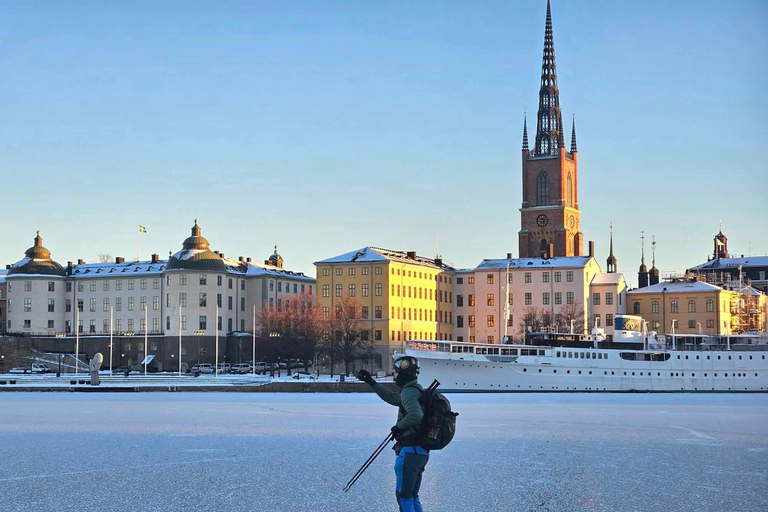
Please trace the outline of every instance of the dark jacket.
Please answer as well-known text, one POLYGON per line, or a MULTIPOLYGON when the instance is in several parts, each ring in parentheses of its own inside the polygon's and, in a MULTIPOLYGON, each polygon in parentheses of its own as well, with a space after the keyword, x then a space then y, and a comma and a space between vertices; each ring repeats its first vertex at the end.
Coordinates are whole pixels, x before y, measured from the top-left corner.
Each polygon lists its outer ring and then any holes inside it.
POLYGON ((420 427, 423 416, 423 411, 419 399, 424 388, 419 384, 417 378, 403 385, 399 393, 389 390, 377 383, 373 387, 373 389, 381 399, 390 404, 399 408, 396 426, 403 432, 397 440, 400 446, 418 446, 420 443, 419 439, 420 435, 420 427))

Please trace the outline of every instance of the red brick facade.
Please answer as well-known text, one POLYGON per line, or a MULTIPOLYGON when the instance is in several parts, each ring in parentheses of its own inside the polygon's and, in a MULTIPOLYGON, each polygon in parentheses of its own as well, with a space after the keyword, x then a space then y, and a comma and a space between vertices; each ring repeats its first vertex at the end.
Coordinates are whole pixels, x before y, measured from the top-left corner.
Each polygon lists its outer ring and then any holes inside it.
POLYGON ((533 157, 524 149, 522 161, 523 199, 521 210, 521 230, 519 234, 519 249, 520 257, 539 257, 545 254, 550 257, 557 256, 578 256, 583 254, 583 235, 580 231, 580 213, 578 201, 578 152, 568 153, 564 148, 560 148, 558 156, 542 157, 533 157), (553 254, 549 254, 549 244, 553 244, 553 254))

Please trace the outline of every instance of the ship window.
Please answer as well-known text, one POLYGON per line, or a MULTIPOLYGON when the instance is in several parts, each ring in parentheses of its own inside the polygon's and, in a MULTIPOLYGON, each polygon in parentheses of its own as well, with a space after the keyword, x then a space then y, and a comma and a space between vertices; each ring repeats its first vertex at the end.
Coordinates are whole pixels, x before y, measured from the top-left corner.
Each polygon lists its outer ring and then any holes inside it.
POLYGON ((559 351, 556 352, 556 357, 560 357, 561 356, 561 352, 559 351))
POLYGON ((580 358, 582 358, 582 360, 585 356, 586 355, 582 352, 581 354, 580 352, 580 358))
POLYGON ((597 353, 598 359, 602 359, 602 353, 598 353, 598 355, 597 353))
POLYGON ((539 356, 543 356, 545 355, 545 351, 543 350, 539 350, 539 356))

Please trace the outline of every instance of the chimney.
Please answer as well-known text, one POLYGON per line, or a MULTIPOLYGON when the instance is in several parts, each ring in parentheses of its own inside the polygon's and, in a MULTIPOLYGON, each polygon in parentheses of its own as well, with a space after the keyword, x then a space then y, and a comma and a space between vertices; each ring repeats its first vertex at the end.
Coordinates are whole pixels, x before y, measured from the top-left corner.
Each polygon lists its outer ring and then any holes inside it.
POLYGON ((220 252, 219 254, 222 259, 224 259, 225 256, 223 252, 220 252))
POLYGON ((506 259, 512 259, 512 254, 513 253, 510 252, 506 253, 506 259))
POLYGON ((151 263, 158 263, 159 259, 159 255, 157 254, 152 254, 151 257, 151 263))
POLYGON ((589 241, 589 251, 588 255, 591 257, 594 257, 595 252, 595 248, 594 241, 589 241))
POLYGON ((442 268, 443 262, 442 258, 435 258, 434 263, 437 266, 442 268))
POLYGON ((240 255, 242 256, 239 256, 239 261, 242 263, 246 262, 245 261, 245 260, 244 256, 240 255))
POLYGON ((251 257, 247 257, 246 260, 247 263, 251 263, 252 259, 251 257))
MULTIPOLYGON (((6 270, 9 270, 11 267, 11 265, 9 264, 6 265, 6 270)), ((71 262, 69 262, 70 267, 71 266, 71 262)))
POLYGON ((78 265, 82 265, 86 263, 85 262, 83 259, 78 259, 77 262, 78 265))
POLYGON ((416 251, 408 251, 407 254, 407 258, 410 259, 415 260, 416 258, 416 251))
POLYGON ((121 264, 125 262, 125 258, 123 257, 116 257, 115 263, 121 264))
POLYGON ((552 243, 551 242, 548 246, 548 253, 547 257, 548 259, 553 257, 554 255, 554 244, 552 243))

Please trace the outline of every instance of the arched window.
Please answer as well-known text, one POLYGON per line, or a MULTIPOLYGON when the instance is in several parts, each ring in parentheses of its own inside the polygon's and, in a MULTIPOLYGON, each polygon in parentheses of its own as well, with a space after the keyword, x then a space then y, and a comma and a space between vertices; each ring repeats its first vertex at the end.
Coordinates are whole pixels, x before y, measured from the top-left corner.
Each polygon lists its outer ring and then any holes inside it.
POLYGON ((706 308, 707 312, 713 312, 714 310, 714 304, 712 299, 708 299, 706 303, 706 308))
POLYGON ((659 302, 657 301, 653 301, 652 304, 652 313, 659 313, 659 302))
POLYGON ((640 303, 638 302, 634 302, 633 311, 634 314, 640 314, 640 303))
POLYGON ((567 206, 573 206, 572 189, 572 179, 570 174, 567 175, 566 192, 567 206))
POLYGON ((549 250, 548 243, 546 239, 542 239, 541 241, 540 250, 541 254, 547 254, 549 258, 553 256, 548 254, 549 250))
POLYGON ((689 300, 688 305, 688 312, 691 313, 695 313, 695 301, 693 300, 689 300))
POLYGON ((548 205, 548 181, 546 172, 542 171, 539 175, 537 179, 537 206, 548 205))
POLYGON ((671 313, 678 313, 678 303, 676 300, 672 300, 674 301, 671 301, 671 313))

